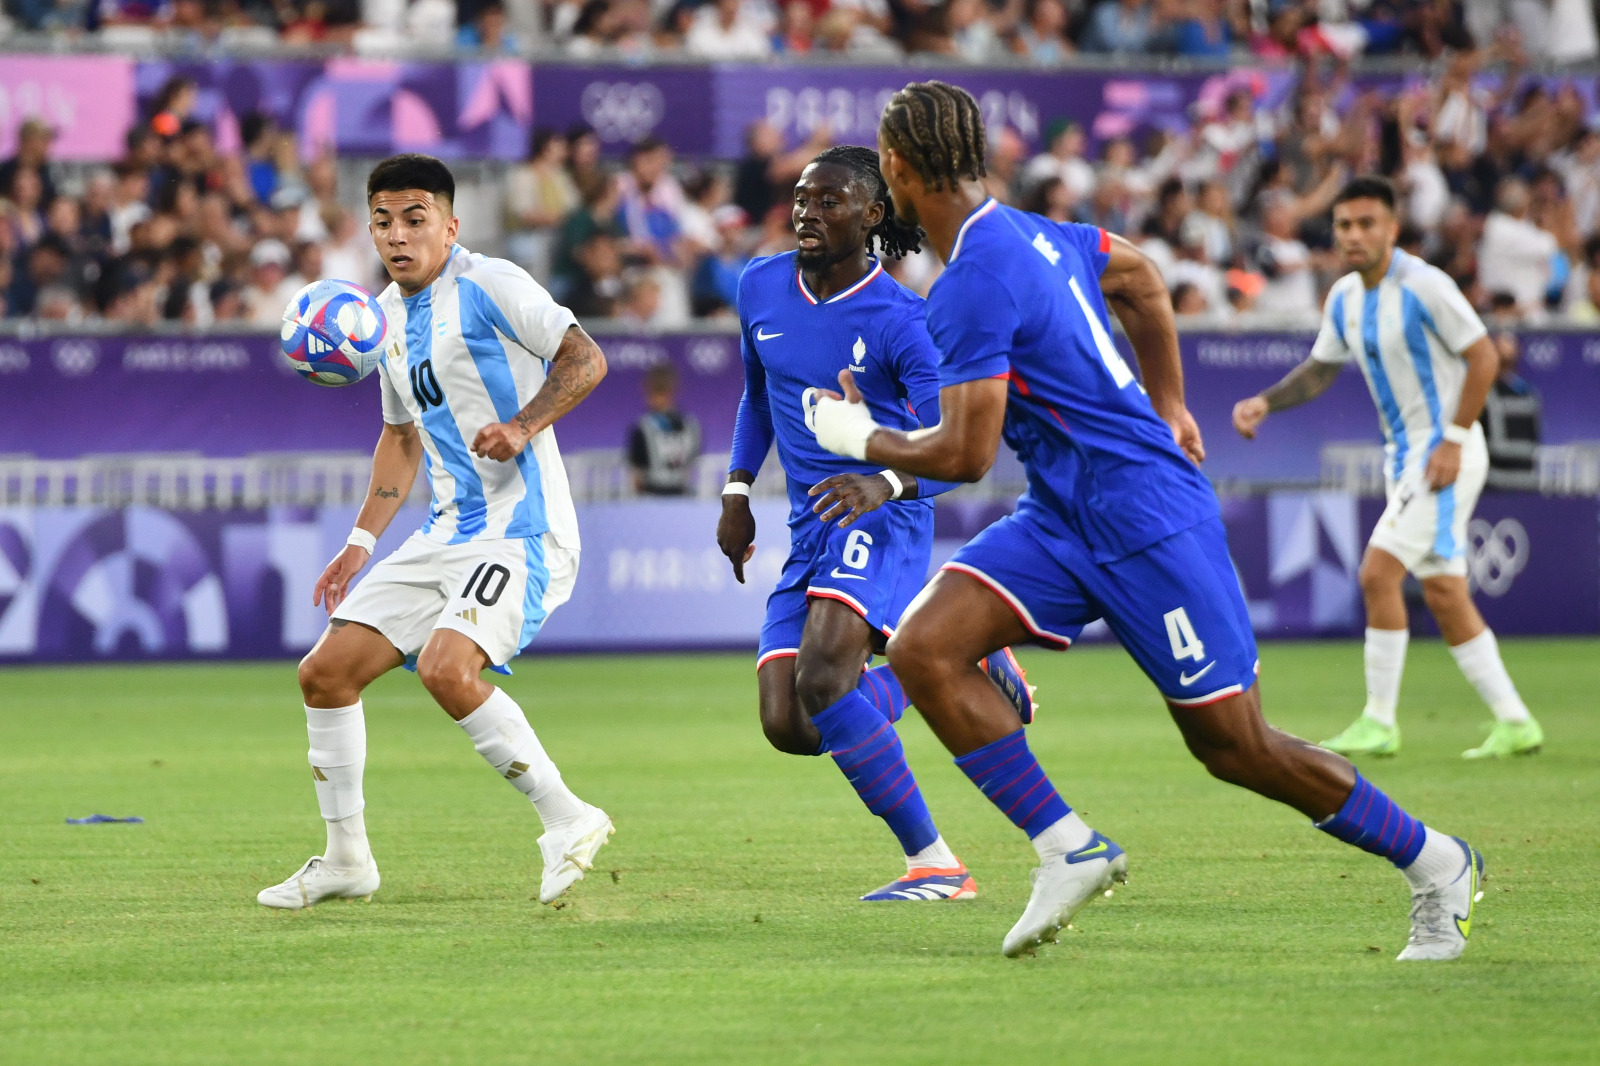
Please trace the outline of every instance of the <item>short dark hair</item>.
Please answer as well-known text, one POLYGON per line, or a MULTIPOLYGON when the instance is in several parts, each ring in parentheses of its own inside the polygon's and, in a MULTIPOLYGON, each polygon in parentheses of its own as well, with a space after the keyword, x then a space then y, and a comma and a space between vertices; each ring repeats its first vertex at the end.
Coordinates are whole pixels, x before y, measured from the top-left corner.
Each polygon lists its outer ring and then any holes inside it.
POLYGON ((1396 197, 1393 185, 1386 178, 1376 175, 1363 175, 1350 180, 1339 192, 1332 203, 1334 207, 1346 202, 1361 199, 1375 199, 1381 201, 1392 213, 1396 206, 1396 197))
POLYGON ((444 163, 435 157, 421 154, 407 153, 389 157, 378 163, 370 173, 367 184, 367 197, 369 201, 377 193, 416 189, 430 193, 436 198, 454 203, 455 183, 452 173, 444 163))

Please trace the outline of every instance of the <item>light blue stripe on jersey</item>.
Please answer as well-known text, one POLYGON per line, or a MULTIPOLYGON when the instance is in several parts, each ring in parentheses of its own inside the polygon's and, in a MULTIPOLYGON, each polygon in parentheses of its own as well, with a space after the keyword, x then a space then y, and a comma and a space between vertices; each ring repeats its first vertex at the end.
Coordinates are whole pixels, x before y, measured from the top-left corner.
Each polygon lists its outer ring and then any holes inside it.
POLYGON ((527 580, 525 585, 523 613, 524 619, 518 642, 519 650, 526 647, 535 637, 547 615, 543 602, 549 585, 550 577, 544 552, 543 535, 524 538, 526 556, 527 580))
POLYGON ((1437 525, 1433 553, 1443 559, 1452 559, 1456 554, 1456 543, 1453 532, 1453 526, 1456 507, 1455 485, 1451 484, 1437 493, 1436 519, 1437 525))
POLYGON ((1378 289, 1370 289, 1365 292, 1361 319, 1363 344, 1373 387, 1377 395, 1379 407, 1390 428, 1391 438, 1395 446, 1393 477, 1399 480, 1408 452, 1408 440, 1400 410, 1383 365, 1378 338, 1378 289))
MULTIPOLYGON (((503 344, 496 335, 496 330, 516 343, 520 342, 505 315, 481 287, 467 278, 460 278, 457 283, 462 335, 500 421, 509 423, 520 411, 516 386, 503 344)), ((532 530, 546 528, 545 510, 539 469, 530 449, 526 447, 515 458, 525 489, 506 531, 506 537, 528 536, 532 530)))
MULTIPOLYGON (((445 396, 438 406, 423 405, 423 425, 448 471, 456 481, 454 501, 457 511, 458 525, 450 543, 461 543, 469 540, 486 527, 486 503, 481 480, 472 463, 471 458, 445 396)), ((413 371, 423 362, 431 359, 432 320, 431 287, 414 297, 405 298, 407 315, 406 334, 408 353, 408 370, 413 371)))
POLYGON ((1345 317, 1344 294, 1342 291, 1334 294, 1330 308, 1330 319, 1341 343, 1348 344, 1345 334, 1345 317))
MULTIPOLYGON (((434 507, 430 506, 428 516, 421 529, 422 534, 426 534, 431 531, 433 524, 439 513, 434 507)), ((433 463, 430 454, 424 449, 423 454, 424 467, 431 488, 433 463)))
POLYGON ((1432 326, 1431 317, 1413 292, 1402 287, 1401 293, 1404 333, 1408 350, 1416 370, 1433 426, 1427 445, 1429 455, 1442 439, 1443 427, 1441 407, 1433 369, 1433 361, 1424 326, 1432 326))

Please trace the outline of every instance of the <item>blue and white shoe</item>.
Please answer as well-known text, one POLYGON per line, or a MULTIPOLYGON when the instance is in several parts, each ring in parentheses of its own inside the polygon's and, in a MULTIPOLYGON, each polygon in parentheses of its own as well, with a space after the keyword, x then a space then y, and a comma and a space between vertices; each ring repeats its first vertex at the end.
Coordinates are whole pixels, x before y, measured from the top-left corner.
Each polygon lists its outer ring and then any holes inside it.
POLYGON ((906 875, 860 898, 864 901, 929 901, 971 899, 977 896, 975 882, 962 864, 951 868, 919 868, 910 870, 906 875))
POLYGON ((986 657, 982 664, 986 673, 1016 710, 1023 725, 1032 725, 1037 709, 1035 698, 1036 687, 1028 684, 1024 670, 1009 648, 1004 648, 986 657))
POLYGON ((1127 879, 1127 859, 1123 849, 1096 831, 1084 847, 1050 860, 1033 871, 1033 889, 1024 913, 1007 935, 1003 943, 1003 954, 1008 957, 1029 953, 1040 944, 1055 941, 1056 932, 1069 924, 1076 913, 1099 895, 1110 896, 1114 883, 1125 883, 1127 879))

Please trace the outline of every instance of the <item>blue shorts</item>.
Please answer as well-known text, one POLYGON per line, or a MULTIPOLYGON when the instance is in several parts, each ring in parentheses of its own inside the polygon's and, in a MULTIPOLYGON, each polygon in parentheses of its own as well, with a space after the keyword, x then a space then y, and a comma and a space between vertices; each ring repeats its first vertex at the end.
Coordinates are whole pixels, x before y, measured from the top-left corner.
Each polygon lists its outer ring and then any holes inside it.
POLYGON ((1108 563, 1095 563, 1088 546, 1073 534, 1018 514, 999 519, 958 551, 943 569, 966 573, 987 586, 1010 607, 1037 643, 1064 650, 1088 623, 1102 618, 1170 704, 1200 707, 1245 691, 1254 683, 1260 663, 1245 601, 1229 554, 1223 523, 1216 517, 1169 536, 1130 556, 1108 563))
POLYGON ((926 503, 889 503, 861 517, 845 529, 813 519, 791 529, 792 547, 774 592, 770 595, 759 641, 758 668, 770 659, 797 655, 811 598, 834 599, 847 605, 885 637, 892 635, 904 610, 926 583, 933 537, 933 510, 926 503))

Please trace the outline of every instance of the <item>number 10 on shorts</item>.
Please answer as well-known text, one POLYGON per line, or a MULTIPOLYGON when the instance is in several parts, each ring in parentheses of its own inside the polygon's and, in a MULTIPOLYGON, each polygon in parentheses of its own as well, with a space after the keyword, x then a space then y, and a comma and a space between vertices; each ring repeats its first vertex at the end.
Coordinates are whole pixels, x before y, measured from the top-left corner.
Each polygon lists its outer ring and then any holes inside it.
POLYGON ((1206 658, 1203 642, 1197 636, 1184 608, 1180 607, 1164 614, 1164 621, 1172 653, 1176 660, 1191 659, 1198 663, 1206 658))

